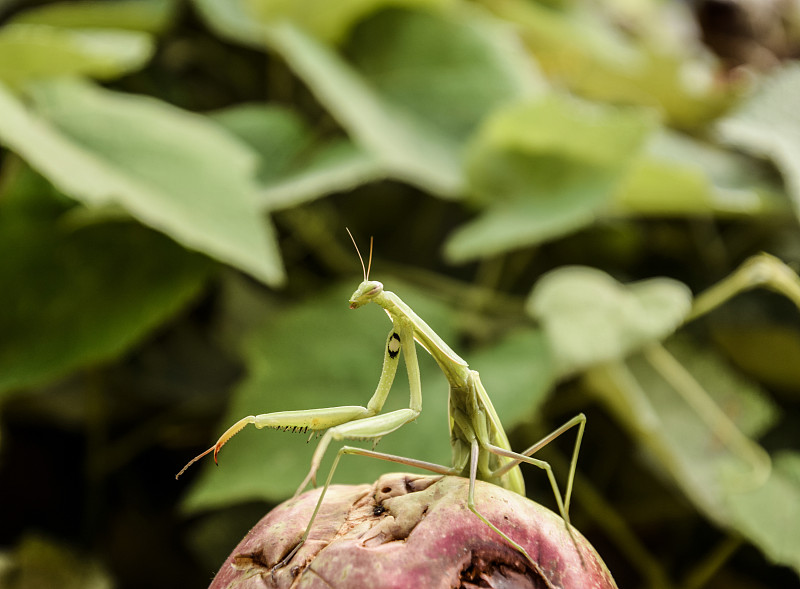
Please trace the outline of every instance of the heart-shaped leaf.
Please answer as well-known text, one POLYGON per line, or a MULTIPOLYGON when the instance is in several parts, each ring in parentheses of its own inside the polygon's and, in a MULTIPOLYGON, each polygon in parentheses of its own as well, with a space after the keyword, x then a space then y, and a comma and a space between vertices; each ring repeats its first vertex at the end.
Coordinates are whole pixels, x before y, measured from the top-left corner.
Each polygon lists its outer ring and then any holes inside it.
POLYGON ((117 204, 140 221, 167 234, 178 242, 246 271, 272 285, 281 284, 283 272, 271 224, 260 216, 255 196, 255 155, 237 140, 206 118, 186 112, 154 99, 112 92, 80 82, 63 80, 36 86, 34 94, 37 111, 29 110, 14 96, 0 88, 0 140, 17 152, 65 193, 91 206, 117 204))
POLYGON ((644 111, 611 108, 562 97, 548 96, 497 110, 484 124, 471 146, 468 162, 470 190, 475 200, 486 208, 476 219, 458 228, 449 238, 445 246, 445 254, 453 263, 496 255, 512 249, 534 245, 576 230, 591 223, 615 192, 653 125, 653 118, 644 111))
POLYGON ((604 272, 586 267, 563 267, 549 273, 540 279, 531 293, 526 305, 528 313, 540 320, 550 341, 559 375, 570 374, 597 363, 621 359, 648 343, 664 339, 680 325, 690 310, 692 298, 689 289, 680 282, 665 278, 655 278, 624 286, 604 272))

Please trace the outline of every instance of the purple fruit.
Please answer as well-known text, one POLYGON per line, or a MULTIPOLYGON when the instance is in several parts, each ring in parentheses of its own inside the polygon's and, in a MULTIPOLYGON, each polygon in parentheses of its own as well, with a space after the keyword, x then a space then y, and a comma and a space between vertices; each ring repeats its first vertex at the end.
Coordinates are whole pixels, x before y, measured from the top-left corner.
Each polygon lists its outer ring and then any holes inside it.
POLYGON ((535 565, 467 509, 468 480, 464 478, 393 473, 385 475, 372 485, 330 486, 308 540, 286 566, 271 572, 270 568, 294 547, 304 532, 321 490, 315 489, 279 505, 258 522, 227 559, 211 585, 211 589, 289 588, 352 589, 546 588, 577 589, 616 589, 616 584, 594 548, 575 530, 575 543, 560 516, 526 498, 492 484, 478 481, 475 492, 477 508, 484 516, 527 551, 535 565))

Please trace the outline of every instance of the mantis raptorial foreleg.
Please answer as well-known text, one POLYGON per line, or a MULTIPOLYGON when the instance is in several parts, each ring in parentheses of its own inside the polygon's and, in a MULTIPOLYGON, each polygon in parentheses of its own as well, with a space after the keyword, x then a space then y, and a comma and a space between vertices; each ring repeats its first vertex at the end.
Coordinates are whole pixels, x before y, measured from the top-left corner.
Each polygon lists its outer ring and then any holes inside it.
MULTIPOLYGON (((415 351, 412 344, 413 368, 408 362, 411 387, 411 400, 409 409, 400 410, 384 415, 376 415, 381 411, 393 383, 398 364, 402 337, 393 328, 388 335, 385 347, 384 361, 380 379, 375 392, 366 407, 358 406, 344 406, 305 410, 278 412, 244 417, 228 428, 213 446, 189 461, 175 477, 180 477, 191 465, 212 452, 215 462, 222 446, 246 426, 252 424, 258 429, 267 428, 302 432, 327 430, 314 454, 311 471, 302 484, 298 492, 308 484, 309 480, 314 481, 314 476, 324 453, 331 439, 341 440, 347 438, 362 439, 366 438, 377 439, 417 417, 421 409, 421 387, 415 351)), ((413 340, 413 336, 406 335, 413 340)))
POLYGON ((180 477, 190 466, 213 451, 213 458, 217 463, 217 457, 222 447, 226 443, 236 434, 249 424, 254 425, 257 429, 268 428, 278 429, 286 431, 297 431, 302 433, 325 429, 369 415, 367 407, 355 406, 341 406, 332 408, 278 412, 244 417, 231 426, 221 435, 216 444, 191 460, 177 473, 176 479, 180 477))

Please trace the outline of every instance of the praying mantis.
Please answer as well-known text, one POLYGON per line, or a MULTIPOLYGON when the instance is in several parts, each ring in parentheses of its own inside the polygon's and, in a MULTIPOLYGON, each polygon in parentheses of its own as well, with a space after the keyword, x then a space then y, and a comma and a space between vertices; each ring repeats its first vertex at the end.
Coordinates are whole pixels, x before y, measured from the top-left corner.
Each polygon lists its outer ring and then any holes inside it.
POLYGON ((215 462, 222 446, 246 426, 308 432, 324 432, 312 458, 309 472, 298 488, 296 496, 310 483, 316 485, 316 475, 330 442, 352 439, 377 441, 382 437, 415 420, 422 411, 422 388, 416 347, 417 343, 433 357, 449 383, 449 424, 453 463, 448 466, 346 445, 337 453, 307 527, 298 544, 280 561, 273 566, 273 571, 286 565, 307 540, 341 456, 349 454, 376 458, 426 470, 437 474, 469 477, 467 506, 481 521, 535 565, 534 561, 521 546, 482 515, 475 504, 475 483, 478 479, 498 485, 524 496, 525 488, 519 465, 526 462, 545 471, 553 491, 559 512, 571 537, 575 540, 569 518, 569 508, 577 461, 586 421, 583 413, 577 415, 521 453, 514 452, 478 373, 450 348, 437 333, 395 294, 384 289, 383 283, 369 279, 372 259, 372 239, 370 243, 369 261, 366 266, 354 238, 350 235, 362 265, 363 280, 348 301, 352 310, 373 302, 383 308, 392 323, 385 345, 382 371, 375 391, 366 406, 343 406, 280 412, 246 416, 228 428, 213 446, 191 460, 175 477, 180 477, 191 465, 212 452, 215 462), (539 450, 572 428, 577 428, 565 492, 562 496, 550 463, 531 456, 539 450), (402 352, 407 370, 410 392, 409 407, 382 414, 382 409, 391 389, 402 352))

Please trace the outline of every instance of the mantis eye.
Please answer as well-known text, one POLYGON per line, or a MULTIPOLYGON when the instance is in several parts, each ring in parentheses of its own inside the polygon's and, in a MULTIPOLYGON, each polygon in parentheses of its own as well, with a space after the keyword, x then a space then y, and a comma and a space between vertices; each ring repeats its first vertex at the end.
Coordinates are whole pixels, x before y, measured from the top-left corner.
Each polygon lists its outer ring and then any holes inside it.
POLYGON ((383 284, 379 282, 375 281, 368 285, 372 287, 361 296, 370 297, 375 296, 379 294, 383 291, 383 284))

